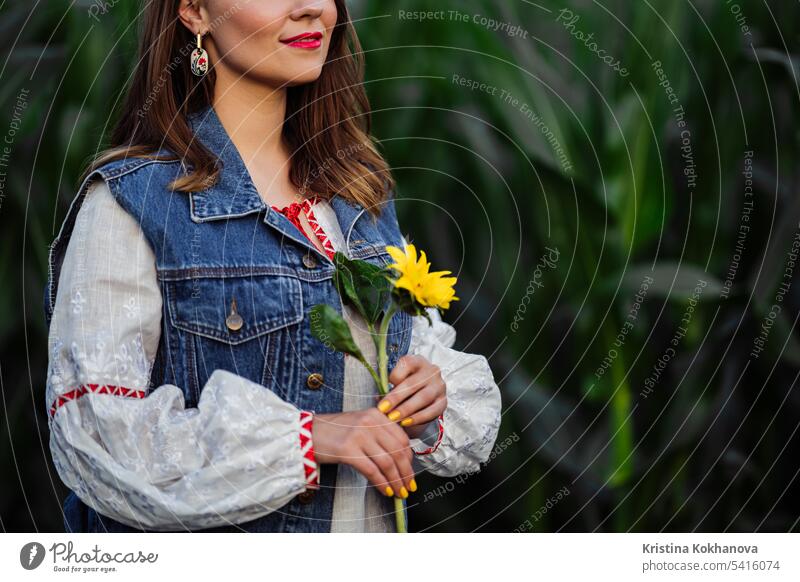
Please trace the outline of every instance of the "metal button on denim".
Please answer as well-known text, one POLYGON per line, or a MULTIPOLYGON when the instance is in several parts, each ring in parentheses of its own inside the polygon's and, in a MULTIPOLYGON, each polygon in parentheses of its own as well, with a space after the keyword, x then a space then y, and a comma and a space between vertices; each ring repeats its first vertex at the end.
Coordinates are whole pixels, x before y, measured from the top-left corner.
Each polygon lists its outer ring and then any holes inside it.
POLYGON ((232 331, 238 331, 242 327, 244 322, 242 317, 238 314, 236 306, 236 301, 233 297, 231 305, 231 310, 225 321, 227 327, 232 331))
POLYGON ((302 504, 306 504, 310 503, 313 499, 315 494, 315 490, 306 490, 297 495, 297 500, 302 504))
POLYGON ((315 257, 310 254, 305 254, 302 260, 304 265, 309 269, 314 268, 317 266, 317 261, 315 257))
POLYGON ((323 378, 322 374, 318 373, 310 373, 307 378, 307 384, 308 388, 315 390, 320 388, 323 383, 323 378))

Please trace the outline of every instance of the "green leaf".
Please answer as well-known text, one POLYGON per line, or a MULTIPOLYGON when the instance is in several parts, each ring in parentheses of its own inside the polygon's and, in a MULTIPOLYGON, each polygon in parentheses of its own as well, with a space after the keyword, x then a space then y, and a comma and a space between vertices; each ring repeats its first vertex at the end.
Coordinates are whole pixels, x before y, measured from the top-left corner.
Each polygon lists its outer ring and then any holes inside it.
POLYGON ((334 262, 336 269, 334 276, 334 283, 340 295, 354 305, 367 322, 375 325, 383 312, 390 297, 393 285, 388 277, 386 269, 358 259, 352 260, 348 258, 344 254, 337 252, 334 256, 334 262))
POLYGON ((317 304, 310 311, 311 330, 312 335, 328 347, 353 355, 361 361, 364 361, 364 357, 353 338, 348 325, 341 315, 331 306, 326 304, 317 304))
POLYGON ((334 272, 333 281, 338 292, 342 298, 351 302, 358 310, 364 316, 364 308, 356 289, 352 270, 350 266, 350 260, 341 252, 334 253, 334 264, 336 268, 334 272))

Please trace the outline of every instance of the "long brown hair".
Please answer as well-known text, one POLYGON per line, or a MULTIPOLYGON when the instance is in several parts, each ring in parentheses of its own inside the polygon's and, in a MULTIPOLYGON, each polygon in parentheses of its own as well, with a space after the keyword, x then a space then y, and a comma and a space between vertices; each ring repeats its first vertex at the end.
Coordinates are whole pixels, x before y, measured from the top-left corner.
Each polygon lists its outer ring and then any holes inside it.
MULTIPOLYGON (((324 197, 339 195, 364 206, 375 216, 380 215, 381 205, 395 185, 388 166, 370 138, 370 105, 362 84, 364 76, 363 53, 344 0, 335 0, 338 15, 326 62, 318 79, 312 83, 288 87, 286 119, 282 130, 284 139, 292 151, 290 180, 299 190, 307 189, 324 197)), ((172 190, 186 192, 202 190, 216 182, 220 169, 214 155, 193 135, 187 116, 211 104, 215 79, 213 66, 203 77, 193 76, 189 64, 189 56, 197 41, 177 17, 179 0, 167 1, 149 1, 144 11, 143 23, 139 37, 138 64, 115 126, 110 136, 110 147, 94 157, 82 177, 109 161, 133 157, 156 158, 155 152, 163 148, 173 153, 191 167, 191 172, 174 180, 169 186, 172 190)))

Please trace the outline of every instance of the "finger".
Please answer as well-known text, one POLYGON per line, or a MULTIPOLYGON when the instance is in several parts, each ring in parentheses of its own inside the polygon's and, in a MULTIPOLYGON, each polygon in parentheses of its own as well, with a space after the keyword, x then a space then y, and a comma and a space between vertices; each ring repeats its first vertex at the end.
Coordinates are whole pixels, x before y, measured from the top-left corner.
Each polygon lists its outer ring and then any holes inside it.
POLYGON ((422 356, 414 354, 406 354, 400 358, 390 373, 388 379, 392 384, 396 385, 403 381, 408 376, 421 367, 428 360, 422 356))
POLYGON ((444 381, 439 366, 426 361, 426 363, 418 368, 412 373, 407 376, 400 382, 394 385, 389 394, 396 391, 401 394, 408 388, 415 386, 430 384, 437 381, 444 381))
POLYGON ((386 480, 380 489, 386 494, 390 491, 386 489, 387 485, 391 488, 391 491, 394 495, 399 496, 404 485, 394 459, 390 452, 386 450, 378 441, 374 441, 366 445, 365 450, 371 459, 380 469, 386 480))
POLYGON ((413 395, 394 407, 388 415, 389 420, 396 421, 401 421, 421 411, 431 405, 438 398, 445 395, 445 386, 443 382, 439 381, 438 382, 428 383, 416 391, 413 395))
POLYGON ((389 496, 393 496, 394 492, 388 485, 389 480, 383 473, 379 466, 365 453, 357 461, 353 462, 353 466, 374 486, 384 495, 389 496))
POLYGON ((446 396, 440 396, 430 405, 418 411, 403 417, 399 424, 404 427, 423 425, 439 417, 445 411, 447 404, 446 396))
POLYGON ((400 427, 398 423, 389 421, 388 420, 385 415, 381 415, 384 419, 385 423, 383 426, 384 430, 388 432, 399 444, 400 449, 410 447, 409 438, 405 430, 400 427))
MULTIPOLYGON (((423 365, 418 368, 399 383, 379 402, 378 407, 381 412, 387 413, 398 406, 403 401, 410 397, 417 391, 427 385, 432 383, 437 380, 443 383, 441 372, 439 367, 429 362, 423 358, 423 365)), ((391 415, 392 421, 396 419, 398 415, 391 415)))
POLYGON ((378 404, 378 409, 382 412, 389 415, 390 420, 396 420, 399 416, 390 412, 394 409, 402 402, 414 395, 417 391, 425 387, 426 383, 426 378, 430 377, 430 372, 426 372, 418 370, 405 378, 402 382, 394 387, 378 404))
POLYGON ((400 497, 404 498, 408 497, 408 491, 416 491, 416 486, 412 464, 412 458, 413 452, 410 447, 410 444, 406 435, 396 435, 391 431, 387 430, 377 438, 381 445, 393 458, 402 487, 396 490, 400 497))

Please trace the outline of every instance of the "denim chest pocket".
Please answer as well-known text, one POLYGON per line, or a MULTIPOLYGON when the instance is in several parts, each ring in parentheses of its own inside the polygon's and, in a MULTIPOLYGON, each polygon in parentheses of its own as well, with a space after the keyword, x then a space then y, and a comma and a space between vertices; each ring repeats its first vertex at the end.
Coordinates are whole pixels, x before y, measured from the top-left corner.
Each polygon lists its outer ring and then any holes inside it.
POLYGON ((299 349, 301 323, 304 316, 304 309, 301 283, 297 278, 281 274, 235 275, 227 273, 221 276, 165 281, 170 324, 176 331, 171 348, 178 355, 176 365, 182 368, 176 376, 184 381, 183 389, 186 399, 186 407, 196 407, 203 387, 215 369, 225 369, 271 389, 282 398, 286 397, 284 389, 286 379, 274 372, 286 369, 286 363, 299 349))

